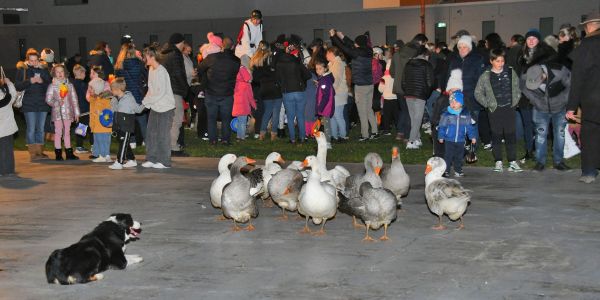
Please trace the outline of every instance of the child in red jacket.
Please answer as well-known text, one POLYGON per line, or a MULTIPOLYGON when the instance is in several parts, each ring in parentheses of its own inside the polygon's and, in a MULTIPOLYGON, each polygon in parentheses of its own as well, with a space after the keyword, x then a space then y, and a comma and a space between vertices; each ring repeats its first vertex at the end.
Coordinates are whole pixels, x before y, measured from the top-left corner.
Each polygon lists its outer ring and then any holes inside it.
POLYGON ((246 130, 248 117, 251 113, 251 110, 256 108, 256 102, 253 96, 252 85, 251 87, 252 76, 249 68, 250 58, 244 54, 241 59, 241 63, 239 71, 237 75, 236 83, 234 91, 234 101, 233 105, 232 116, 237 117, 237 140, 244 140, 246 135, 246 130))

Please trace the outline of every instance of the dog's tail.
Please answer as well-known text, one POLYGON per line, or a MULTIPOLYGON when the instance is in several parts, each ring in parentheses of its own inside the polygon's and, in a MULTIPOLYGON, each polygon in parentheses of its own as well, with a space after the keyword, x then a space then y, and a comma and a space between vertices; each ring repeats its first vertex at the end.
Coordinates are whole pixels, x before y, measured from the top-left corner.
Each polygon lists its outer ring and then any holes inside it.
POLYGON ((53 283, 65 285, 74 283, 73 280, 72 276, 68 276, 61 271, 61 262, 62 250, 55 250, 49 257, 46 263, 46 272, 47 282, 51 284, 53 283))

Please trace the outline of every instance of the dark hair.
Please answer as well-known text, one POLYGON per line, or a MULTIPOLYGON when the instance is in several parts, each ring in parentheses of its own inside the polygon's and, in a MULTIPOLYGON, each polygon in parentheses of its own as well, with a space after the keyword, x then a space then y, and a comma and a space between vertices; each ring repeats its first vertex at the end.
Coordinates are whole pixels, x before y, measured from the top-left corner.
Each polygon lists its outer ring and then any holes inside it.
POLYGON ((505 57, 506 55, 505 51, 501 48, 495 48, 490 51, 490 61, 496 60, 499 57, 505 57))
POLYGON ((323 58, 319 58, 311 60, 313 63, 316 70, 316 66, 319 65, 323 66, 326 69, 328 69, 328 63, 327 61, 322 59, 323 58))
POLYGON ((94 66, 90 69, 93 70, 98 76, 98 77, 103 79, 104 77, 104 72, 102 66, 97 65, 99 66, 94 66))
POLYGON ((501 38, 499 34, 495 33, 489 33, 485 38, 486 43, 487 41, 487 49, 492 49, 503 48, 506 46, 505 45, 501 38))
POLYGON ((99 51, 104 51, 106 47, 108 44, 108 43, 104 41, 101 41, 97 42, 95 47, 94 50, 99 51))
POLYGON ((426 35, 421 33, 420 33, 416 35, 415 36, 412 40, 412 42, 418 42, 422 44, 424 44, 428 42, 429 41, 426 35))
POLYGON ((429 56, 430 55, 430 51, 428 50, 426 46, 423 45, 421 46, 417 49, 417 56, 422 55, 424 55, 429 56))
POLYGON ((511 41, 516 41, 519 45, 523 45, 525 43, 525 39, 523 35, 519 34, 516 34, 511 37, 511 41))
POLYGON ((54 64, 50 72, 52 77, 54 78, 56 75, 56 69, 61 68, 62 68, 64 72, 65 78, 67 78, 69 77, 69 73, 67 69, 64 65, 65 64, 54 64))
POLYGON ((445 42, 438 42, 435 47, 441 49, 447 49, 448 47, 447 43, 445 42))

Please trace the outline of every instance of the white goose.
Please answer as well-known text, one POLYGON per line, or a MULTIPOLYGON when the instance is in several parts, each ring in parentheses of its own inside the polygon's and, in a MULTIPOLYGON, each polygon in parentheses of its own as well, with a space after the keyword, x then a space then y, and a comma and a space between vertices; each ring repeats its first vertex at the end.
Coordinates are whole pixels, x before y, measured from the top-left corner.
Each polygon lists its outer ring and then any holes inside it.
POLYGON ((218 166, 219 176, 211 182, 210 192, 209 190, 211 203, 215 208, 221 208, 221 198, 224 186, 231 182, 230 164, 233 164, 237 157, 235 154, 224 154, 219 161, 218 166))
POLYGON ((306 184, 302 187, 299 198, 298 212, 306 218, 305 225, 301 233, 310 233, 311 231, 308 227, 309 218, 312 218, 314 224, 321 224, 321 229, 314 235, 325 235, 324 226, 327 220, 335 216, 337 209, 337 201, 336 189, 331 185, 321 181, 321 172, 320 163, 315 156, 308 156, 304 161, 305 167, 310 167, 311 171, 306 184))
POLYGON ((397 201, 397 205, 401 205, 402 201, 401 198, 407 195, 410 187, 410 177, 406 172, 400 159, 399 151, 399 147, 392 147, 392 161, 390 167, 383 168, 381 172, 381 176, 383 187, 391 191, 395 196, 397 201))
POLYGON ((350 172, 345 168, 343 166, 337 165, 332 170, 327 170, 327 150, 328 152, 326 136, 323 132, 318 131, 314 133, 317 143, 318 147, 317 152, 317 157, 321 165, 321 175, 322 173, 321 181, 328 181, 335 186, 337 190, 343 190, 345 185, 346 179, 350 176, 350 172))
POLYGON ((429 209, 438 216, 438 224, 432 228, 438 230, 447 228, 441 224, 441 219, 442 215, 447 214, 450 219, 454 221, 460 219, 460 224, 457 229, 464 229, 463 217, 471 197, 468 190, 464 189, 458 181, 453 179, 443 178, 442 176, 446 169, 446 163, 441 157, 432 157, 427 162, 425 182, 425 195, 429 209))
POLYGON ((267 206, 266 201, 270 196, 268 189, 268 185, 273 175, 282 170, 281 164, 285 163, 280 153, 276 152, 272 152, 266 157, 264 166, 259 166, 258 168, 262 169, 263 180, 263 184, 262 188, 259 192, 259 196, 263 201, 263 206, 272 207, 272 203, 269 201, 267 206))

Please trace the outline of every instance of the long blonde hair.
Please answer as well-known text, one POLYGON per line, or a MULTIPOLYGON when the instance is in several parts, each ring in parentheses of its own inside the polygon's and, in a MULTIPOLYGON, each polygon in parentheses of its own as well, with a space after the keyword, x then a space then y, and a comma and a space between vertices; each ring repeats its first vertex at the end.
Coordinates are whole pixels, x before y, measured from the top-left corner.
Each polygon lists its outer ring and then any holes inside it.
POLYGON ((268 43, 261 41, 257 50, 251 59, 250 64, 250 70, 252 70, 256 67, 260 67, 264 66, 266 60, 271 54, 268 43))
POLYGON ((126 43, 121 46, 121 47, 120 51, 117 57, 115 64, 115 70, 118 70, 123 69, 123 63, 125 59, 132 58, 137 58, 135 46, 131 43, 126 43))

